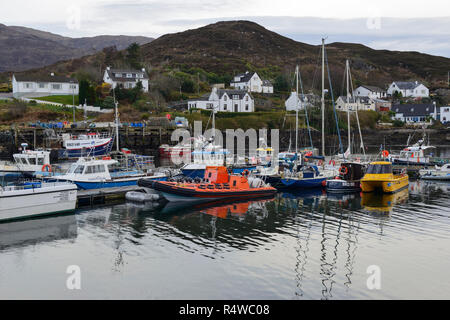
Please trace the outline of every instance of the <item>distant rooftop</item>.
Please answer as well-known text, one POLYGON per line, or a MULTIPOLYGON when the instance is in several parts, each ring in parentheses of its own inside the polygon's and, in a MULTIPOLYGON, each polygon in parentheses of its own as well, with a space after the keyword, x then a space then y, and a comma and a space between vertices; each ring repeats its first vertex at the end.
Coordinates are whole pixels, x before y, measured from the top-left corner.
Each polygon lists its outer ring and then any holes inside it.
POLYGON ((36 75, 18 74, 14 74, 16 81, 21 82, 45 82, 66 83, 78 83, 77 79, 68 78, 64 76, 58 76, 49 74, 45 75, 36 75))

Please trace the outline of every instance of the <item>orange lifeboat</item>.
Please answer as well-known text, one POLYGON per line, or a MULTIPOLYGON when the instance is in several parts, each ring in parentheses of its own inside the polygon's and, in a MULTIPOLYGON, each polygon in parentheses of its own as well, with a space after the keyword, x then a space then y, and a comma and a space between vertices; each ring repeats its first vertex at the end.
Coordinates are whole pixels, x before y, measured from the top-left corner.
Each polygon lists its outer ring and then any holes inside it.
POLYGON ((245 175, 230 174, 225 166, 207 166, 205 170, 205 175, 203 180, 198 182, 176 181, 153 181, 142 179, 137 184, 146 187, 151 187, 161 192, 168 201, 191 201, 224 199, 233 198, 238 198, 236 199, 272 196, 276 193, 276 189, 268 185, 258 178, 249 177, 245 175))

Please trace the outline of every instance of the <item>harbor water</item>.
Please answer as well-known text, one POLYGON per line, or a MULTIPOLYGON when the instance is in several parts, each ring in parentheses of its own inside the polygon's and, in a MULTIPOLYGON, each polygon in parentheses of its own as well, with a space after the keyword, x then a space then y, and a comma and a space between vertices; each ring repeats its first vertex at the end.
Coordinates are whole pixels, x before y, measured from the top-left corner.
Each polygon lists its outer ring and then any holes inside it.
POLYGON ((450 184, 412 180, 408 189, 394 195, 360 194, 332 195, 320 190, 295 193, 279 193, 272 199, 253 199, 249 201, 183 206, 161 203, 136 204, 129 202, 77 209, 75 213, 28 220, 0 223, 0 299, 446 299, 450 298, 450 284, 448 273, 450 269, 450 184), (77 269, 78 287, 70 286, 74 273, 77 269))

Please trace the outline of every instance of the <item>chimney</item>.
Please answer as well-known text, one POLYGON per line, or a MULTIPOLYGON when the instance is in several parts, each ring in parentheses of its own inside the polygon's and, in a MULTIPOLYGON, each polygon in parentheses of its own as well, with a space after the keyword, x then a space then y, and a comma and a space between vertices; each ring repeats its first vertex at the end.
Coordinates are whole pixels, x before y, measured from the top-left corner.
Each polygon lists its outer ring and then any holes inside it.
POLYGON ((53 71, 52 73, 49 74, 53 77, 54 75, 53 71))

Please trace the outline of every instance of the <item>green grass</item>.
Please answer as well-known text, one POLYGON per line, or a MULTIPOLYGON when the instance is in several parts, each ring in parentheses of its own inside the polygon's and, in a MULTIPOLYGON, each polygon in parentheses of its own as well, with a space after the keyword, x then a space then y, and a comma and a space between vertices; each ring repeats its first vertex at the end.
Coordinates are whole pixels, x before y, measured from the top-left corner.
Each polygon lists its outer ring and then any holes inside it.
MULTIPOLYGON (((72 105, 73 103, 73 99, 72 95, 52 95, 54 96, 50 96, 31 98, 32 99, 41 100, 46 101, 60 103, 68 105, 72 105)), ((78 95, 75 95, 75 105, 78 105, 79 103, 78 99, 78 95)))

